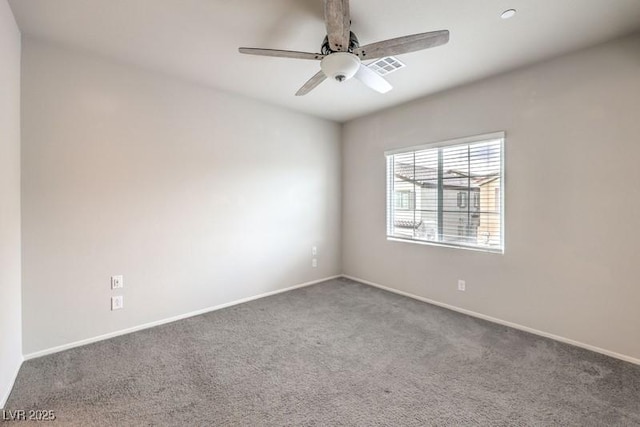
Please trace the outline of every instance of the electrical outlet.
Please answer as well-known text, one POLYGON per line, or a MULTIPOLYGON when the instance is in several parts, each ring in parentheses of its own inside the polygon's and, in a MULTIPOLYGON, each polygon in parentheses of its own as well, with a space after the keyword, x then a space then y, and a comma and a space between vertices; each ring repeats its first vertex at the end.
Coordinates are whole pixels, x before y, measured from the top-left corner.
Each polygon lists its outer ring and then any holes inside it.
POLYGON ((112 311, 122 309, 123 307, 123 296, 115 296, 111 298, 111 309, 112 311))
POLYGON ((317 260, 318 259, 314 258, 312 260, 312 267, 315 268, 317 267, 317 260))
POLYGON ((123 288, 124 284, 122 275, 118 275, 116 276, 112 276, 111 279, 111 289, 116 289, 123 288))
POLYGON ((458 290, 461 291, 466 291, 466 282, 463 280, 458 280, 458 290))
POLYGON ((313 256, 317 255, 317 246, 313 246, 312 249, 312 254, 313 256))

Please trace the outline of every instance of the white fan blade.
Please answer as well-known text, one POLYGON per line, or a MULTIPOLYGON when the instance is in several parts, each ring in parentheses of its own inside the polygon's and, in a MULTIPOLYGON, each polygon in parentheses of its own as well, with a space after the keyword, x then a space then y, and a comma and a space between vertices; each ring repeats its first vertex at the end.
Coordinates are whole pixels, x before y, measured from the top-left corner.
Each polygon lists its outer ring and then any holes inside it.
POLYGON ((336 51, 346 51, 349 49, 350 33, 350 23, 349 0, 324 0, 324 4, 325 20, 328 39, 331 50, 336 51))
POLYGON ((374 59, 388 56, 392 56, 426 49, 446 44, 449 40, 449 30, 442 30, 405 36, 378 42, 356 48, 353 52, 362 59, 374 59))
POLYGON ((301 96, 305 95, 315 88, 326 79, 326 76, 322 70, 316 74, 303 85, 298 91, 295 95, 297 96, 301 96))
POLYGON ((386 93, 392 89, 391 84, 385 79, 369 68, 365 64, 360 64, 360 67, 354 77, 359 80, 367 86, 372 89, 380 93, 386 93))
POLYGON ((255 48, 239 47, 239 53, 263 56, 277 57, 298 59, 317 60, 321 60, 325 56, 319 53, 312 53, 295 51, 281 50, 269 49, 255 48))

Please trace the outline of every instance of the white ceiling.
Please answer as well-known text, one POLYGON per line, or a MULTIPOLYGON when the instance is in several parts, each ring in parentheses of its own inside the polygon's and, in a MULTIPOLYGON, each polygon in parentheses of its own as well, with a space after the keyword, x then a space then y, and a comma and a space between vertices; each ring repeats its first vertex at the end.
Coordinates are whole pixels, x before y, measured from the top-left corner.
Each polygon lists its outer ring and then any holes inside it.
POLYGON ((239 46, 272 48, 318 52, 325 34, 322 0, 9 0, 23 34, 90 51, 122 61, 180 76, 216 88, 242 94, 296 110, 341 122, 442 90, 601 42, 640 29, 640 0, 351 0, 352 31, 356 33, 362 45, 389 38, 415 33, 446 29, 452 33, 449 44, 429 50, 398 56, 408 66, 386 77, 395 89, 383 95, 371 91, 355 80, 342 83, 326 81, 307 96, 295 98, 294 93, 309 78, 319 70, 319 62, 242 55, 237 52, 239 46), (510 20, 499 19, 501 12, 510 8, 518 9, 518 14, 510 20))

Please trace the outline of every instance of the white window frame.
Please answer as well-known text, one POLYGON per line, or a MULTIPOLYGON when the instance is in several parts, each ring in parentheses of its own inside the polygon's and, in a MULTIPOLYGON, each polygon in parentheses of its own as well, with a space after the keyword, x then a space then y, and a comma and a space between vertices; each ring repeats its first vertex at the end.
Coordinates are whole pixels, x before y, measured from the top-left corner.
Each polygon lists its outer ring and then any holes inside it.
MULTIPOLYGON (((387 150, 384 153, 386 160, 387 188, 386 189, 386 235, 388 241, 413 243, 432 246, 446 247, 501 254, 504 254, 505 248, 505 218, 506 214, 505 203, 505 185, 506 181, 505 172, 505 152, 506 132, 501 131, 490 133, 447 140, 407 147, 387 150), (443 147, 476 143, 491 140, 500 140, 500 197, 499 201, 500 219, 500 248, 487 247, 469 244, 426 240, 407 237, 400 237, 392 235, 392 231, 394 227, 393 222, 394 197, 388 195, 393 194, 394 177, 391 171, 390 163, 393 155, 443 147)), ((466 202, 471 204, 471 199, 466 202)))

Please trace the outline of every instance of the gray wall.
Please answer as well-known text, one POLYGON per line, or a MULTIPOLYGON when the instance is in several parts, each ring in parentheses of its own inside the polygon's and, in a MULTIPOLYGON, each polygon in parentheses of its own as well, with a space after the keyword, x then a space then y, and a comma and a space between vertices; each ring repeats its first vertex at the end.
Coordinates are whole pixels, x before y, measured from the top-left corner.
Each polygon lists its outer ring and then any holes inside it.
POLYGON ((343 138, 343 270, 346 274, 426 298, 640 359, 640 294, 638 262, 640 203, 640 36, 636 35, 522 70, 492 78, 350 122, 344 126, 343 138), (501 130, 506 130, 506 253, 500 255, 389 241, 385 240, 385 165, 384 150, 501 130), (456 291, 457 279, 467 280, 467 292, 456 291))
POLYGON ((20 74, 21 36, 9 6, 6 0, 0 0, 0 407, 3 407, 22 360, 21 295, 20 174, 20 74))
POLYGON ((25 39, 23 54, 23 279, 25 355, 58 346, 341 273, 340 234, 340 125, 194 85, 170 77, 25 39), (109 276, 123 273, 125 285, 123 292, 110 291, 109 276), (125 310, 110 312, 110 296, 123 293, 125 310), (311 268, 311 246, 319 246, 318 268, 311 268))

